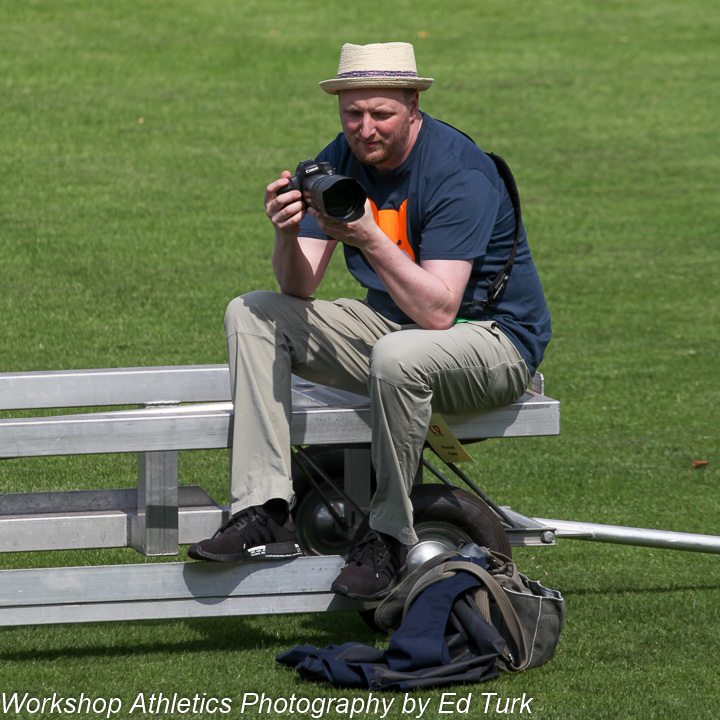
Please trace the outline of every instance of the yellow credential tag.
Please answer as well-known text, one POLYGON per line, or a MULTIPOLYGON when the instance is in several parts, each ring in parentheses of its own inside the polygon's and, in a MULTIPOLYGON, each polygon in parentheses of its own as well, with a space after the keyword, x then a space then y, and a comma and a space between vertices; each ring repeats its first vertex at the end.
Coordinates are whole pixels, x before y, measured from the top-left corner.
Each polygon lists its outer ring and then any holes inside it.
POLYGON ((427 441, 439 457, 445 462, 474 462, 474 460, 465 450, 458 439, 454 435, 440 413, 435 413, 431 415, 430 423, 427 435, 427 441))

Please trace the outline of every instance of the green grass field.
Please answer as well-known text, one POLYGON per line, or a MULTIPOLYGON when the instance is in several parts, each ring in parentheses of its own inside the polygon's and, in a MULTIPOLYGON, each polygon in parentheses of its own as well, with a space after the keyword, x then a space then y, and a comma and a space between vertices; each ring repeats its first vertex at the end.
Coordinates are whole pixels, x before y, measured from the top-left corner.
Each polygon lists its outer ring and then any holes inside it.
MULTIPOLYGON (((0 13, 0 371, 224 362, 222 319, 227 301, 244 291, 275 287, 270 268, 271 230, 262 207, 264 186, 317 151, 339 130, 335 102, 316 83, 334 75, 341 43, 403 40, 415 43, 420 73, 437 79, 420 107, 472 135, 483 148, 505 156, 517 176, 530 241, 553 315, 554 337, 543 365, 548 393, 562 401, 562 434, 557 438, 492 441, 474 446, 471 474, 494 499, 530 515, 720 535, 720 395, 717 375, 720 353, 720 158, 718 151, 720 21, 702 1, 639 0, 439 3, 429 0, 321 4, 301 2, 4 0, 0 13)), ((484 717, 484 691, 502 698, 532 697, 532 716, 544 720, 720 718, 717 659, 720 648, 720 576, 717 556, 564 540, 554 548, 517 550, 521 570, 564 592, 568 606, 566 627, 555 660, 542 668, 470 688, 449 688, 461 697, 474 693, 470 714, 441 712, 441 692, 421 692, 426 718, 484 717)), ((380 642, 354 613, 0 629, 0 693, 122 699, 118 717, 310 718, 310 714, 240 712, 244 693, 264 693, 273 698, 358 698, 367 695, 304 683, 274 664, 274 654, 300 643, 380 642), (232 713, 129 711, 139 693, 232 699, 232 713)), ((134 483, 134 458, 100 457, 2 462, 0 491, 125 486, 134 483)), ((222 453, 187 453, 181 460, 182 481, 202 484, 225 502, 227 457, 222 453)), ((0 567, 139 560, 130 552, 0 556, 0 567)), ((356 297, 360 291, 335 260, 319 295, 356 297)), ((45 716, 0 707, 0 718, 45 716)), ((407 718, 400 695, 387 718, 407 718)))

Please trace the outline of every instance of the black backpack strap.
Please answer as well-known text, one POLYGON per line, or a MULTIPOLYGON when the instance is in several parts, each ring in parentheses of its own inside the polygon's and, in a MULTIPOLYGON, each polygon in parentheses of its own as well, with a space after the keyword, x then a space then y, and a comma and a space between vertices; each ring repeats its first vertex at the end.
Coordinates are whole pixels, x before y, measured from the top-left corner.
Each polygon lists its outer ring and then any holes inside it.
MULTIPOLYGON (((493 161, 501 178, 505 185, 513 206, 515 221, 515 231, 514 242, 510 256, 502 270, 498 273, 489 286, 486 300, 470 302, 468 306, 470 308, 477 306, 488 309, 499 299, 507 285, 514 262, 522 226, 521 208, 518 189, 513 175, 506 161, 501 157, 491 152, 486 153, 493 161)), ((474 140, 469 135, 450 124, 442 121, 438 121, 457 131, 475 144, 474 140)))
MULTIPOLYGON (((489 285, 486 299, 469 303, 468 308, 479 307, 486 309, 490 308, 502 295, 507 285, 514 262, 521 233, 522 225, 521 207, 519 193, 515 179, 507 163, 502 157, 490 152, 485 152, 493 161, 500 177, 504 182, 512 203, 514 213, 515 225, 514 243, 510 255, 503 268, 497 274, 489 285)), ((353 154, 350 173, 351 177, 357 179, 360 163, 353 154)), ((457 131, 475 144, 474 140, 467 134, 450 124, 442 121, 437 121, 457 131)))
POLYGON ((507 163, 502 157, 490 152, 486 154, 492 159, 507 190, 513 206, 515 222, 515 233, 513 246, 509 257, 504 267, 495 277, 488 288, 487 299, 473 303, 484 308, 490 308, 503 293, 507 285, 514 262, 521 233, 522 221, 519 193, 514 177, 507 163))

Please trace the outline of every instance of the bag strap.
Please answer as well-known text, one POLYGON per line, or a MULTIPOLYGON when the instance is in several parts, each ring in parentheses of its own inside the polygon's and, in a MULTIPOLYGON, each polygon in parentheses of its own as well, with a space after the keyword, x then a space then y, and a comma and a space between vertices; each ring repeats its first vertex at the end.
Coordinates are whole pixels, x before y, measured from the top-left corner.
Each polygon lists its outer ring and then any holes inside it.
POLYGON ((455 573, 446 571, 446 562, 433 567, 428 570, 414 583, 405 600, 402 616, 404 620, 412 604, 423 591, 433 584, 437 582, 453 575, 455 573))
POLYGON ((445 562, 441 567, 446 573, 460 571, 465 571, 473 574, 481 580, 498 606, 507 627, 518 651, 519 657, 511 660, 511 665, 514 670, 522 670, 529 662, 527 647, 521 625, 517 614, 504 591, 492 574, 477 564, 468 561, 458 560, 445 562))
POLYGON ((483 585, 475 591, 474 601, 481 615, 488 623, 492 624, 491 620, 490 611, 489 598, 487 590, 483 585))

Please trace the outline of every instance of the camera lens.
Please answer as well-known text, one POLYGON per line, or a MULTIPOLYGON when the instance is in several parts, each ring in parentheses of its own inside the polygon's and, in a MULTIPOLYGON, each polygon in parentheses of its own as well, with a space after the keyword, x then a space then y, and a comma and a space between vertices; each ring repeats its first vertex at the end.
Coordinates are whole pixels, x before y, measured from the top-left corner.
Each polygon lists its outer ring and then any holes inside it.
POLYGON ((363 216, 366 194, 360 183, 349 177, 329 175, 323 175, 305 179, 304 190, 309 198, 310 204, 320 212, 334 219, 344 222, 352 222, 363 216))

